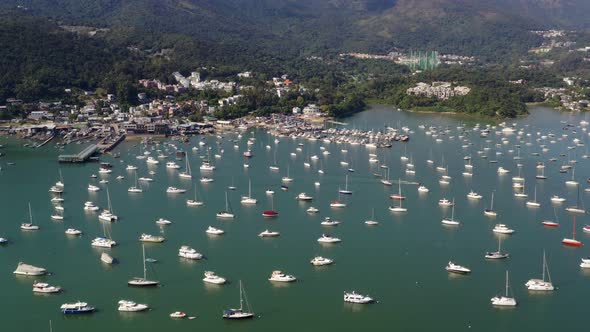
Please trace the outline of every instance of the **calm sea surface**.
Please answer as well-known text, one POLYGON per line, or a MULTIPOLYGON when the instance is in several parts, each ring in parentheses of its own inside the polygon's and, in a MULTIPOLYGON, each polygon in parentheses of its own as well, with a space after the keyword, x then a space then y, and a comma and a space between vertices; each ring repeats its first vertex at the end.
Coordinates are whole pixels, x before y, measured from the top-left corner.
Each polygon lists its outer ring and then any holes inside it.
MULTIPOLYGON (((100 177, 97 164, 67 165, 57 164, 58 149, 51 145, 38 149, 22 147, 23 142, 1 136, 2 152, 0 177, 1 235, 11 241, 0 249, 1 316, 3 329, 13 331, 47 331, 51 319, 54 331, 198 331, 312 331, 316 330, 477 331, 558 331, 564 328, 584 330, 590 291, 590 272, 579 268, 580 258, 589 255, 590 235, 582 233, 582 226, 590 222, 586 216, 577 216, 578 236, 587 246, 575 249, 562 246, 561 239, 572 235, 572 218, 563 208, 576 203, 577 188, 564 185, 572 173, 560 174, 558 169, 568 158, 576 159, 575 176, 580 183, 582 201, 589 171, 586 146, 568 150, 576 137, 586 144, 588 135, 578 125, 584 116, 557 112, 537 106, 529 117, 513 121, 526 133, 521 137, 492 133, 484 139, 476 131, 463 134, 473 144, 465 148, 457 127, 473 128, 475 122, 453 117, 397 112, 383 105, 345 120, 348 128, 383 130, 385 126, 406 126, 413 130, 409 143, 397 143, 389 150, 280 138, 278 144, 265 131, 249 130, 239 139, 236 134, 203 137, 208 146, 192 152, 200 138, 193 137, 189 145, 173 142, 180 150, 186 150, 195 176, 192 180, 178 178, 178 171, 166 169, 163 158, 156 167, 134 157, 141 152, 136 142, 125 142, 116 149, 122 158, 103 157, 114 165, 112 174, 100 177), (106 185, 119 221, 106 226, 119 245, 111 249, 91 248, 90 241, 104 232, 97 213, 86 213, 81 207, 89 200, 104 208, 107 204, 106 185), (142 252, 138 237, 143 232, 167 237, 163 244, 146 244, 146 255, 159 261, 148 265, 148 278, 160 280, 163 286, 153 289, 128 288, 127 279, 142 275, 142 252), (65 287, 59 295, 34 295, 30 289, 35 277, 21 277, 11 274, 19 261, 47 268, 52 275, 36 279, 65 287), (384 187, 373 174, 384 170, 368 161, 370 152, 389 167, 391 180, 401 179, 407 213, 396 215, 387 209, 394 204, 388 197, 398 186, 384 187), (231 322, 221 320, 222 309, 239 306, 238 280, 242 280, 251 306, 259 317, 251 321, 231 322), (552 279, 558 290, 551 293, 530 293, 523 284, 530 278, 541 278, 543 249, 546 253, 552 279), (49 187, 59 180, 60 167, 65 181, 64 222, 52 221, 49 187), (530 200, 535 187, 541 208, 527 208, 524 199, 514 198, 511 177, 517 175, 517 162, 521 163, 530 200), (495 223, 504 223, 517 231, 513 236, 505 236, 501 247, 512 255, 505 261, 485 261, 484 252, 498 249, 498 236, 491 233, 495 223), (491 307, 489 298, 503 291, 505 271, 509 269, 512 293, 519 303, 516 308, 502 310, 491 307), (59 311, 61 303, 83 300, 97 307, 98 312, 87 316, 65 317, 59 311), (198 183, 199 165, 209 146, 217 169, 213 173, 214 183, 198 183), (126 189, 134 184, 134 173, 124 170, 127 164, 137 165, 139 178, 154 169, 154 182, 143 185, 143 194, 129 194, 126 189), (344 304, 341 296, 349 289, 377 298, 378 303, 363 306, 344 304), (121 298, 151 305, 147 313, 119 313, 116 305, 121 298), (444 227, 441 218, 450 217, 451 209, 437 206, 442 197, 456 200, 455 218, 462 222, 459 227, 444 227), (329 202, 336 199, 348 173, 352 196, 344 198, 349 207, 331 210, 329 202), (181 245, 190 245, 208 258, 200 261, 187 261, 176 256, 181 245), (232 183, 238 188, 228 193, 235 220, 219 220, 214 215, 225 206, 225 192, 232 183), (444 269, 449 259, 473 269, 473 274, 465 276, 449 275, 444 269), (277 268, 298 278, 293 284, 271 284, 267 279, 277 268), (211 270, 231 281, 222 287, 203 284, 203 271, 211 270), (417 127, 421 124, 450 129, 440 143, 417 127), (281 215, 275 219, 263 219, 261 212, 271 208, 271 198, 264 193, 269 188, 275 189, 274 207, 281 215), (23 232, 18 225, 28 219, 29 201, 39 232, 23 232), (444 158, 452 183, 441 187, 436 169, 444 158), (342 238, 342 243, 323 247, 316 240, 323 232, 342 238), (336 260, 334 266, 314 267, 309 262, 316 254, 336 260), (256 137, 249 169, 243 166, 248 137, 256 137), (186 207, 186 199, 193 198, 195 182, 205 207, 186 207), (240 205, 240 196, 247 195, 249 179, 257 206, 240 205), (500 214, 494 220, 482 215, 495 190, 494 209, 500 214), (106 266, 99 259, 105 249, 120 261, 120 265, 106 266), (412 156, 417 174, 407 177, 402 155, 412 156), (464 178, 464 156, 473 156, 474 176, 464 178), (197 318, 193 320, 172 320, 167 316, 177 309, 197 318), (535 163, 544 160, 546 180, 535 180, 535 163), (204 233, 209 224, 227 231, 222 237, 211 237, 204 233), (281 179, 288 170, 294 180, 287 191, 280 191, 281 179), (261 239, 256 235, 266 229, 280 231, 281 237, 261 239), (319 224, 326 215, 343 223, 329 229, 319 224), (561 226, 550 229, 540 225, 544 219, 555 219, 554 209, 561 226), (66 237, 64 230, 72 226, 85 232, 81 237, 66 237), (294 196, 303 191, 315 198, 311 203, 297 202, 294 196), (187 189, 187 194, 171 195, 165 192, 168 185, 187 189), (536 141, 538 134, 555 133, 555 143, 536 141), (467 200, 466 195, 472 189, 484 195, 481 201, 467 200), (563 205, 551 204, 549 198, 556 194, 568 199, 563 205), (154 222, 161 217, 174 223, 161 229, 154 222), (374 209, 378 226, 364 225, 374 209), (320 158, 307 169, 303 164, 316 153, 320 158), (417 182, 427 185, 431 192, 418 194, 417 182), (93 193, 86 191, 89 183, 99 185, 103 190, 93 193), (315 216, 305 212, 309 205, 321 209, 315 216), (502 176, 496 174, 499 165, 512 172, 502 176), (357 171, 350 173, 339 162, 346 161, 357 171), (279 171, 268 170, 276 155, 279 171), (489 146, 485 160, 476 152, 489 146), (296 157, 291 156, 299 143, 304 143, 296 157), (565 122, 578 126, 565 131, 565 122), (550 151, 543 153, 540 144, 546 144, 550 151), (110 180, 107 185, 97 183, 102 178, 110 180), (521 145, 519 162, 515 145, 521 145), (322 154, 321 146, 332 154, 322 154), (425 163, 431 157, 435 165, 425 163)), ((65 152, 79 152, 85 145, 71 144, 65 152)), ((184 159, 175 162, 184 167, 184 159)))

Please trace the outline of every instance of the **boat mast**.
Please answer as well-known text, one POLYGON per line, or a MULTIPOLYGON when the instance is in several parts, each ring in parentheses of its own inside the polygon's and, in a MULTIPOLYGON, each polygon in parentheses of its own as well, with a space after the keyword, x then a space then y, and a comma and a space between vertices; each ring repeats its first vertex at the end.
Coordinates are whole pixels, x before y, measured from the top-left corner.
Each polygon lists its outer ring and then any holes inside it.
POLYGON ((574 214, 573 219, 573 240, 575 240, 576 230, 576 219, 574 214))
POLYGON ((225 193, 225 209, 228 213, 229 212, 228 209, 229 211, 228 207, 228 203, 227 190, 225 193))
POLYGON ((33 224, 33 220, 31 206, 30 201, 28 204, 29 210, 30 224, 33 224))
POLYGON ((509 285, 509 280, 508 269, 506 272, 506 297, 510 296, 508 295, 509 285))
POLYGON ((114 213, 113 212, 111 204, 110 195, 109 190, 107 185, 107 197, 108 209, 110 213, 114 213))
POLYGON ((243 309, 243 304, 242 289, 242 283, 240 279, 240 311, 244 310, 243 309))
POLYGON ((544 270, 543 277, 543 281, 545 281, 545 271, 546 269, 547 276, 550 283, 552 282, 547 262, 546 260, 545 251, 543 252, 544 270))
POLYGON ((147 280, 147 273, 145 257, 145 247, 142 243, 143 263, 143 274, 144 272, 143 279, 146 280, 147 280))

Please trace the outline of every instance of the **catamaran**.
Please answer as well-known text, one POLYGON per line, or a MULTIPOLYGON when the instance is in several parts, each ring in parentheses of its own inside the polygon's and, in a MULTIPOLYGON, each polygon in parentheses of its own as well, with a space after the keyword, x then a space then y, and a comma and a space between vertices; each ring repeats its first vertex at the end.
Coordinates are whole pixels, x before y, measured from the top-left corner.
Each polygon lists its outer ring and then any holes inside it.
POLYGON ((110 248, 118 244, 115 241, 110 238, 110 233, 108 238, 107 236, 107 231, 106 226, 103 222, 102 224, 103 230, 103 235, 102 237, 98 237, 92 240, 91 245, 95 247, 110 248))
POLYGON ((551 277, 549 271, 546 259, 545 251, 544 250, 543 255, 542 279, 531 279, 527 281, 525 285, 529 290, 540 291, 552 291, 555 289, 551 281, 551 277), (544 280, 547 276, 548 281, 544 280))
POLYGON ((111 222, 118 220, 118 216, 116 216, 113 212, 112 206, 111 204, 110 195, 108 187, 107 188, 107 198, 108 208, 102 211, 99 216, 99 220, 111 222))
POLYGON ((513 298, 509 297, 509 284, 508 271, 506 271, 505 295, 498 295, 490 299, 493 306, 516 306, 517 304, 516 300, 513 298))

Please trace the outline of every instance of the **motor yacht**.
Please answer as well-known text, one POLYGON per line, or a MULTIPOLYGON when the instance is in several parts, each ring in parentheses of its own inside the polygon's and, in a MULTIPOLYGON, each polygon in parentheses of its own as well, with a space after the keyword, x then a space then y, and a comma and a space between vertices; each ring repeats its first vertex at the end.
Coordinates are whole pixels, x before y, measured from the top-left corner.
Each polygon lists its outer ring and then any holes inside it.
POLYGON ((180 318, 185 318, 187 316, 186 313, 178 311, 174 312, 169 315, 171 318, 179 319, 180 318))
POLYGON ((226 279, 219 276, 214 273, 216 272, 209 271, 205 271, 203 280, 204 282, 213 284, 217 285, 221 285, 225 283, 226 283, 226 279))
POLYGON ((277 270, 274 270, 268 280, 270 281, 279 282, 293 282, 297 280, 294 276, 286 274, 281 271, 277 270))
POLYGON ((317 266, 321 266, 333 264, 335 262, 331 259, 322 257, 323 256, 315 256, 310 262, 312 265, 317 266))
POLYGON ((129 300, 121 300, 119 301, 118 302, 118 311, 125 312, 136 312, 145 311, 149 309, 149 306, 145 304, 139 304, 129 300))
POLYGON ((72 303, 67 303, 63 304, 60 308, 63 314, 84 314, 91 313, 95 311, 95 307, 88 305, 88 303, 78 301, 80 302, 72 303))
POLYGON ((474 191, 470 191, 467 195, 467 198, 470 199, 482 199, 482 195, 479 194, 474 191))
POLYGON ((326 234, 322 234, 322 235, 317 241, 320 243, 337 243, 341 242, 341 239, 334 237, 331 236, 326 234))
POLYGON ((116 245, 117 245, 116 241, 103 237, 98 237, 94 239, 93 239, 91 243, 92 246, 97 247, 107 248, 111 248, 116 245))
POLYGON ((344 295, 344 302, 356 304, 366 304, 374 302, 374 299, 368 296, 359 294, 354 291, 350 292, 345 292, 344 295))
POLYGON ((93 184, 89 184, 87 189, 91 192, 95 192, 100 191, 100 187, 92 185, 93 184))
POLYGON ((305 201, 309 201, 313 200, 313 197, 306 194, 306 193, 303 192, 296 196, 297 201, 298 200, 305 201))
POLYGON ((159 218, 155 223, 159 225, 168 225, 172 224, 172 222, 168 220, 163 218, 159 218))
POLYGON ((87 211, 95 211, 99 210, 99 207, 93 204, 95 203, 89 201, 84 203, 84 210, 87 211))
POLYGON ((178 256, 180 257, 189 259, 194 260, 199 260, 203 258, 203 254, 199 253, 194 249, 188 246, 184 245, 179 248, 178 256))
POLYGON ((554 195, 550 198, 551 202, 556 203, 562 203, 566 201, 566 199, 557 195, 554 195))
POLYGON ((512 234, 515 232, 514 230, 509 228, 504 224, 496 224, 493 230, 494 233, 505 234, 512 234))
POLYGON ((61 287, 57 286, 53 286, 47 283, 39 282, 34 282, 33 285, 32 291, 35 293, 58 293, 62 291, 61 287))
POLYGON ((207 234, 214 235, 221 235, 225 233, 226 232, 220 229, 209 226, 206 231, 207 234))
POLYGON ((280 235, 280 233, 275 231, 269 231, 267 228, 266 230, 258 234, 259 237, 276 237, 280 235))
POLYGON ((140 235, 139 240, 141 242, 157 243, 161 243, 165 241, 165 238, 161 236, 156 236, 144 233, 140 235))
POLYGON ((418 192, 420 192, 424 193, 429 192, 429 189, 423 185, 420 185, 418 188, 418 192))
POLYGON ((330 207, 335 208, 343 208, 347 206, 346 203, 342 202, 338 200, 337 200, 330 202, 330 207))
POLYGON ((444 198, 440 200, 439 199, 438 205, 441 206, 446 207, 450 207, 454 205, 454 203, 445 198, 444 198))
POLYGON ((166 163, 166 168, 171 169, 180 169, 180 166, 174 162, 172 161, 166 163))
POLYGON ((323 221, 320 224, 323 226, 336 226, 340 224, 340 221, 333 220, 329 217, 325 217, 323 221))
POLYGON ((172 186, 167 188, 166 192, 170 194, 177 194, 184 193, 187 191, 184 189, 173 187, 172 186))
POLYGON ((310 207, 306 210, 306 212, 311 213, 318 213, 319 211, 320 210, 316 208, 312 206, 310 207))
POLYGON ((65 230, 65 234, 68 235, 73 235, 75 236, 83 234, 81 233, 83 232, 77 229, 71 228, 69 228, 65 230))
POLYGON ((455 264, 451 261, 450 260, 445 268, 448 272, 460 274, 467 274, 471 273, 471 270, 470 269, 460 265, 456 264, 455 264))

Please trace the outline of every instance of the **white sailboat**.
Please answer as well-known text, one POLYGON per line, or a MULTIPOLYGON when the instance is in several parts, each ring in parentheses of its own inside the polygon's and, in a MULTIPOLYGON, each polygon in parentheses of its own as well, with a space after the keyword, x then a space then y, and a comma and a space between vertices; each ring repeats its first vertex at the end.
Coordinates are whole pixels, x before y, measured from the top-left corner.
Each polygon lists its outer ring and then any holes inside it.
POLYGON ((550 274, 546 259, 545 251, 543 251, 543 260, 542 275, 542 279, 529 279, 525 285, 529 290, 540 291, 553 291, 555 288, 552 283, 550 274), (546 276, 549 281, 546 281, 546 276))
POLYGON ((106 226, 103 222, 102 224, 103 230, 103 235, 102 237, 98 237, 92 240, 91 245, 95 247, 108 248, 110 248, 118 244, 115 241, 110 238, 110 233, 107 238, 107 231, 106 226))
POLYGON ((507 253, 503 253, 501 250, 501 243, 502 237, 499 237, 498 240, 498 250, 495 252, 487 252, 484 257, 487 259, 505 259, 509 257, 509 254, 507 253))
POLYGON ((254 313, 253 313, 246 297, 245 291, 243 289, 241 279, 239 283, 240 291, 240 309, 228 309, 223 311, 223 319, 249 319, 254 317, 254 313), (244 312, 244 301, 246 302, 246 306, 247 310, 244 312))
POLYGON ((489 216, 497 216, 497 214, 493 209, 494 196, 494 192, 492 192, 491 197, 491 201, 490 208, 484 210, 484 215, 489 216))
POLYGON ((370 219, 369 219, 364 222, 367 225, 378 225, 379 223, 379 222, 375 220, 374 213, 374 207, 372 210, 372 214, 370 219))
POLYGON ((197 199, 197 192, 198 194, 197 187, 197 183, 195 183, 195 195, 194 200, 192 199, 188 199, 186 203, 187 203, 187 206, 200 206, 204 205, 204 202, 197 199))
POLYGON ((509 296, 509 275, 507 270, 506 273, 505 295, 498 295, 490 299, 493 306, 516 306, 517 304, 516 300, 514 298, 510 297, 509 296))
POLYGON ((575 168, 573 168, 572 171, 572 176, 571 180, 566 181, 565 183, 566 185, 575 186, 579 185, 579 182, 575 181, 575 168))
POLYGON ((345 189, 339 189, 339 193, 341 194, 348 195, 352 195, 353 192, 349 190, 348 189, 348 175, 346 175, 345 178, 345 189))
POLYGON ((112 206, 111 204, 110 195, 108 187, 107 188, 107 198, 108 208, 102 211, 99 216, 99 220, 111 222, 118 220, 118 216, 116 216, 113 212, 112 206))
POLYGON ((128 281, 128 285, 130 286, 137 287, 152 287, 157 286, 161 283, 159 281, 151 280, 147 279, 147 271, 146 264, 145 251, 145 247, 146 246, 142 245, 143 269, 143 278, 139 277, 136 277, 128 281))
POLYGON ((192 178, 192 173, 188 156, 187 154, 185 157, 186 164, 185 167, 185 171, 179 173, 179 177, 184 178, 192 178))
POLYGON ((282 177, 282 182, 288 183, 293 181, 293 177, 292 179, 289 174, 290 172, 290 168, 291 167, 287 166, 287 175, 284 177, 282 177))
POLYGON ((252 199, 251 190, 251 180, 249 180, 249 187, 248 196, 242 196, 241 200, 241 204, 250 205, 258 204, 257 203, 257 199, 253 198, 252 199))
POLYGON ((532 207, 540 207, 540 203, 537 202, 537 189, 535 185, 534 193, 534 197, 533 201, 527 201, 526 204, 527 206, 532 207))
POLYGON ((32 211, 30 201, 28 205, 29 211, 29 222, 27 223, 22 223, 20 227, 23 230, 29 231, 34 230, 38 230, 41 228, 37 225, 34 225, 33 222, 32 211))
POLYGON ((225 192, 225 210, 220 211, 215 215, 219 218, 234 218, 234 215, 231 210, 229 203, 227 192, 225 192))
POLYGON ((135 185, 129 188, 128 191, 130 193, 142 193, 143 191, 141 187, 140 188, 138 184, 137 171, 134 171, 135 179, 135 185))
POLYGON ((454 215, 455 205, 454 199, 453 198, 452 205, 452 214, 450 219, 446 218, 443 218, 441 222, 442 224, 447 225, 453 226, 457 226, 461 223, 459 221, 454 219, 454 215))

